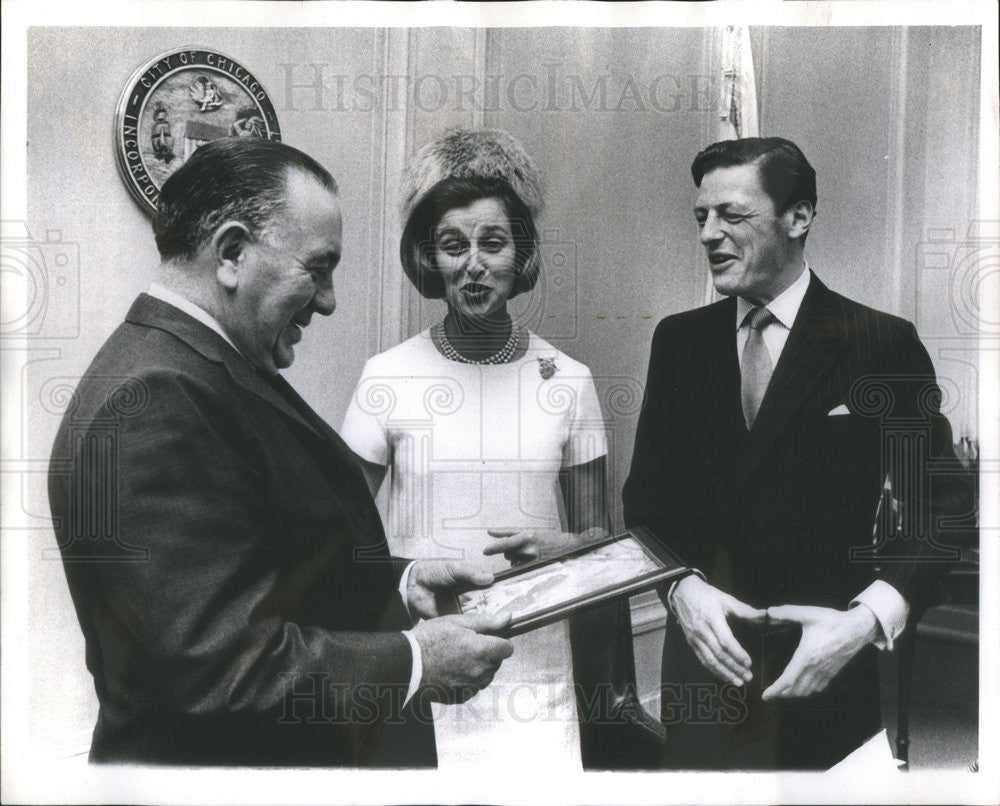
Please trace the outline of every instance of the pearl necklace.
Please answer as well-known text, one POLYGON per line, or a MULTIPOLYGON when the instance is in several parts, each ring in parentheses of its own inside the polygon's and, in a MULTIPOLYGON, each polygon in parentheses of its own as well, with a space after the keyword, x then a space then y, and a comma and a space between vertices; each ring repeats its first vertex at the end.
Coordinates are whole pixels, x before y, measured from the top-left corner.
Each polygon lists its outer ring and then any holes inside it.
POLYGON ((459 353, 447 338, 443 321, 436 326, 436 335, 446 358, 462 363, 480 365, 495 365, 509 363, 519 341, 519 330, 516 325, 512 325, 510 336, 501 349, 493 355, 481 360, 475 360, 469 359, 459 353))

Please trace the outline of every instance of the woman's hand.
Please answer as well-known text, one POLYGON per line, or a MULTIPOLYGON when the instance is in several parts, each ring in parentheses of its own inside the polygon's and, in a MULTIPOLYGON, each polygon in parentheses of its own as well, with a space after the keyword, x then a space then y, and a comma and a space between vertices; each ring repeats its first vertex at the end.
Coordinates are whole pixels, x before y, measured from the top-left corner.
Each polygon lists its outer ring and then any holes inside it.
POLYGON ((513 566, 540 559, 545 559, 569 552, 605 538, 608 534, 606 530, 599 527, 593 527, 580 533, 564 532, 556 530, 529 530, 489 529, 488 534, 496 540, 493 544, 484 549, 483 555, 491 555, 502 554, 513 566))

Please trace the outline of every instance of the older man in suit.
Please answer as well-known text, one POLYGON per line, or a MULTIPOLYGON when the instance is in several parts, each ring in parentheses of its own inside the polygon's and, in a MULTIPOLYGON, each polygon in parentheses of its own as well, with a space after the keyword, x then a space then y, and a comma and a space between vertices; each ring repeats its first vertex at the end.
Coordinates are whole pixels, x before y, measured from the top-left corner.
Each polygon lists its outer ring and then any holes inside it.
POLYGON ((487 684, 512 646, 496 635, 505 619, 437 616, 436 596, 458 584, 487 584, 492 578, 462 563, 408 562, 389 557, 376 508, 352 452, 277 372, 293 363, 293 349, 314 314, 329 315, 335 308, 332 276, 341 254, 341 216, 335 180, 317 162, 287 145, 260 139, 231 138, 203 145, 164 185, 153 225, 162 261, 156 283, 139 298, 85 373, 59 430, 50 465, 50 501, 56 530, 100 705, 91 751, 91 761, 208 765, 433 766, 435 759, 428 699, 463 700, 487 684))
POLYGON ((828 289, 807 265, 803 250, 816 207, 816 174, 798 147, 780 137, 718 142, 697 155, 691 169, 698 192, 694 213, 720 302, 663 319, 656 329, 630 474, 623 492, 626 524, 645 524, 700 573, 677 583, 665 597, 677 620, 669 625, 663 660, 662 717, 668 728, 668 768, 822 769, 831 766, 878 733, 880 726, 876 649, 890 647, 957 552, 944 516, 968 513, 969 493, 956 473, 950 428, 941 414, 933 367, 910 322, 860 305, 828 289), (885 534, 876 551, 872 546, 873 527, 886 478, 903 507, 902 535, 885 534))

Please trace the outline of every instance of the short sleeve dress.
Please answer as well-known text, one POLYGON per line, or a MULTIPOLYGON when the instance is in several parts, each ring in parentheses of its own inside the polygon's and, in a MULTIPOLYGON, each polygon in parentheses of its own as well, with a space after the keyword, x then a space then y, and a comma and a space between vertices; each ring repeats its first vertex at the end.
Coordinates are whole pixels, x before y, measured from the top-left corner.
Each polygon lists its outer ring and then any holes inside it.
MULTIPOLYGON (((590 370, 529 331, 527 353, 519 360, 503 365, 475 365, 452 361, 439 354, 428 330, 367 361, 340 433, 355 453, 367 461, 390 467, 387 511, 382 512, 391 552, 402 557, 465 559, 495 572, 510 566, 503 556, 485 556, 482 550, 494 540, 487 529, 561 529, 559 470, 595 460, 607 453, 604 423, 590 370)), ((514 638, 514 655, 503 663, 491 685, 464 704, 433 706, 439 769, 490 766, 492 771, 530 767, 581 770, 579 730, 574 692, 568 622, 563 621, 514 638)))

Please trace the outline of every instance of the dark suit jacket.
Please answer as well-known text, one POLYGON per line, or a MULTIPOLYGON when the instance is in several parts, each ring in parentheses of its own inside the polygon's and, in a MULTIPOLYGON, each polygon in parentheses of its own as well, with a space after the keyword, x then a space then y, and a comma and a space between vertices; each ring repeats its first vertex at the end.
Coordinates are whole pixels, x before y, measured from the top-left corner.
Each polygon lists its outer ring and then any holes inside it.
MULTIPOLYGON (((751 432, 747 431, 742 415, 734 298, 661 320, 653 339, 645 401, 637 431, 631 471, 623 492, 626 524, 645 524, 688 563, 704 572, 711 584, 756 607, 793 603, 842 609, 876 578, 886 580, 917 608, 956 555, 936 544, 958 545, 959 537, 942 518, 971 511, 969 488, 957 471, 949 425, 939 411, 939 395, 931 363, 910 322, 862 306, 831 291, 813 276, 751 432), (870 548, 880 493, 887 474, 902 505, 907 539, 887 539, 875 555, 870 548), (850 415, 827 416, 842 404, 850 415)), ((758 694, 781 670, 797 638, 745 630, 740 635, 755 661, 755 679, 744 692, 718 690, 696 718, 697 686, 715 682, 696 659, 676 625, 671 625, 665 647, 663 715, 668 724, 670 753, 678 766, 822 767, 837 761, 879 728, 875 649, 862 650, 821 695, 764 707, 758 694)))
POLYGON ((359 467, 341 439, 280 379, 266 381, 217 334, 170 305, 142 294, 85 373, 58 433, 50 464, 50 502, 67 578, 86 641, 87 660, 101 705, 90 754, 93 761, 250 765, 434 765, 433 728, 400 712, 412 666, 410 646, 398 630, 410 627, 396 587, 405 562, 388 557, 380 520, 359 467))

